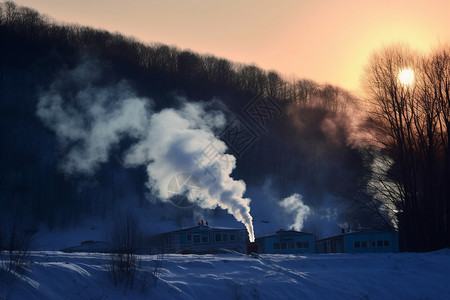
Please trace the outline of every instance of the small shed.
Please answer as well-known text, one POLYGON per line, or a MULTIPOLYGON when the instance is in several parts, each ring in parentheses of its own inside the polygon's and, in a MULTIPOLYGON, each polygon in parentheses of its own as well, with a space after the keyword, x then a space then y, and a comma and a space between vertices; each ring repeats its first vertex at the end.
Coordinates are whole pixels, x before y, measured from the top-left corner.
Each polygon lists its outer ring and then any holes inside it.
POLYGON ((83 242, 79 245, 67 248, 61 250, 62 252, 71 253, 78 252, 99 253, 106 253, 111 252, 113 248, 111 244, 106 242, 99 241, 95 241, 89 240, 91 241, 85 241, 83 242))
POLYGON ((244 253, 248 242, 249 242, 247 232, 245 229, 239 229, 219 227, 214 227, 201 223, 200 225, 169 232, 150 237, 148 244, 151 253, 180 253, 187 254, 191 253, 196 254, 219 253, 226 249, 244 253))
POLYGON ((279 230, 274 234, 257 238, 256 242, 258 246, 258 252, 265 254, 300 254, 313 253, 315 252, 314 235, 309 233, 307 233, 291 230, 279 230))
POLYGON ((361 230, 345 233, 335 236, 315 241, 316 253, 356 253, 397 252, 399 251, 398 242, 398 233, 394 231, 389 231, 377 229, 368 229, 364 230, 361 230))

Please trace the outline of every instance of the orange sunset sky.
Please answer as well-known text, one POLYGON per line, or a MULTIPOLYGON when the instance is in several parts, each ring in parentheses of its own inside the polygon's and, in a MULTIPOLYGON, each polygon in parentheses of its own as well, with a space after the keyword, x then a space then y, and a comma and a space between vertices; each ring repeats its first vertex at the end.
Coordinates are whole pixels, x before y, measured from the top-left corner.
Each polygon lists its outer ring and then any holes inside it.
POLYGON ((227 58, 236 62, 253 63, 265 69, 274 69, 287 76, 313 79, 318 82, 335 84, 356 92, 360 89, 360 77, 371 53, 381 47, 397 42, 406 42, 414 49, 425 52, 439 44, 448 43, 450 38, 450 0, 411 1, 363 0, 331 0, 268 1, 186 0, 181 1, 133 0, 17 0, 15 2, 35 9, 59 21, 91 26, 134 36, 142 42, 159 42, 227 58))

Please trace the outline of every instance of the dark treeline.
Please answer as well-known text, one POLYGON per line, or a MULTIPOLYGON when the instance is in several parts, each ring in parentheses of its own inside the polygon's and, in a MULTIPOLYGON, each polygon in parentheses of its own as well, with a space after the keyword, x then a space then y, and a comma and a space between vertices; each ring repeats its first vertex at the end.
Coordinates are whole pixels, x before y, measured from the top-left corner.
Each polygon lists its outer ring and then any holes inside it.
POLYGON ((402 44, 380 50, 373 55, 366 70, 365 84, 371 101, 370 112, 370 125, 376 141, 380 148, 380 158, 392 167, 378 173, 378 188, 373 189, 384 194, 384 201, 395 210, 398 222, 399 232, 405 248, 415 251, 428 251, 443 248, 450 245, 450 150, 449 146, 450 106, 450 47, 440 46, 427 55, 420 55, 402 44), (399 79, 399 70, 409 69, 414 72, 414 81, 406 82, 399 79))
MULTIPOLYGON (((261 133, 259 139, 239 160, 234 174, 251 185, 262 185, 265 179, 270 178, 283 196, 300 190, 308 206, 320 206, 328 194, 340 197, 343 205, 359 200, 361 212, 343 217, 350 226, 393 226, 366 206, 363 193, 355 192, 355 186, 364 186, 370 177, 370 170, 361 151, 352 143, 352 136, 355 132, 352 114, 357 109, 357 99, 343 89, 329 85, 320 85, 312 81, 303 79, 287 80, 275 71, 267 71, 253 65, 243 65, 209 55, 204 55, 161 44, 148 45, 123 35, 78 25, 59 24, 29 8, 18 6, 12 2, 0 3, 0 158, 0 200, 3 214, 13 211, 22 214, 28 223, 24 225, 32 228, 41 221, 50 227, 75 225, 84 216, 104 216, 117 203, 131 193, 142 199, 144 195, 145 170, 126 169, 122 167, 120 158, 117 154, 95 174, 94 178, 66 177, 58 171, 59 148, 55 135, 44 126, 35 113, 40 91, 45 90, 63 69, 74 69, 86 56, 101 62, 102 77, 98 85, 116 83, 125 78, 138 95, 153 99, 157 110, 175 105, 175 94, 197 101, 206 101, 217 98, 226 104, 227 116, 240 115, 244 106, 255 96, 261 93, 277 101, 283 110, 283 117, 267 126, 267 133, 261 133)), ((253 205, 257 205, 258 199, 254 199, 253 205)))
POLYGON ((173 90, 182 89, 195 98, 195 92, 199 90, 202 98, 209 94, 211 98, 219 94, 229 93, 252 96, 263 92, 272 98, 289 103, 303 103, 320 97, 326 108, 339 105, 338 97, 349 99, 352 97, 344 90, 330 85, 321 86, 310 80, 285 80, 275 71, 266 71, 256 66, 239 64, 210 55, 202 55, 162 44, 146 45, 123 35, 73 24, 57 24, 50 19, 29 8, 17 6, 12 2, 5 2, 0 9, 1 14, 3 65, 2 77, 6 76, 9 63, 18 63, 23 66, 29 65, 31 61, 37 63, 36 67, 50 68, 61 63, 71 65, 77 63, 78 55, 89 53, 114 62, 117 73, 125 77, 131 73, 134 80, 141 78, 147 89, 173 90), (8 61, 8 57, 20 57, 20 62, 8 61), (135 76, 137 71, 142 72, 142 77, 135 76), (35 57, 41 57, 43 61, 36 62, 35 57))

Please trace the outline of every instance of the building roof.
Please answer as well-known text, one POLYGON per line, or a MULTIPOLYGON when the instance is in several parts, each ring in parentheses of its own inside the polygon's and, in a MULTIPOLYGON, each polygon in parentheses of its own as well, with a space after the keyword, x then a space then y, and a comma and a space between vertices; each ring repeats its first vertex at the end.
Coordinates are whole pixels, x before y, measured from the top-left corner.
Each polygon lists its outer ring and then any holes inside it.
POLYGON ((79 245, 71 247, 66 248, 61 250, 63 252, 110 252, 113 248, 112 244, 106 242, 98 241, 85 241, 87 242, 83 242, 79 245))
POLYGON ((363 234, 372 234, 389 233, 393 233, 397 231, 392 231, 380 229, 376 229, 372 228, 373 229, 362 229, 337 235, 321 239, 317 240, 316 241, 316 242, 323 241, 331 239, 335 239, 342 238, 345 236, 363 234))
POLYGON ((227 231, 242 231, 246 229, 236 228, 217 227, 213 227, 208 225, 196 225, 198 226, 189 227, 176 230, 163 233, 156 235, 163 235, 173 233, 191 232, 193 231, 197 232, 198 231, 222 231, 220 230, 227 231))
POLYGON ((275 232, 277 233, 269 235, 268 235, 261 237, 256 238, 256 240, 260 240, 266 238, 276 237, 287 236, 305 236, 303 235, 313 236, 313 234, 309 233, 301 232, 293 230, 285 230, 281 229, 275 232))

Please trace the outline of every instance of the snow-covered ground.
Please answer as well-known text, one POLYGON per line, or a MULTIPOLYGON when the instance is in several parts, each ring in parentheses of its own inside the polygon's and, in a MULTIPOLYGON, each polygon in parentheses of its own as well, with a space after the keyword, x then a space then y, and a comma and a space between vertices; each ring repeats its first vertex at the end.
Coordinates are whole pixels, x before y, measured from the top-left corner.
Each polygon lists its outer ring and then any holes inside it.
POLYGON ((13 279, 3 274, 0 287, 0 299, 205 299, 397 299, 450 299, 450 249, 429 253, 365 254, 278 255, 262 255, 259 259, 237 254, 207 255, 164 255, 158 278, 155 285, 151 275, 157 256, 140 256, 140 268, 136 276, 132 290, 123 286, 114 286, 108 268, 109 255, 105 254, 89 254, 85 253, 69 254, 60 252, 42 251, 32 252, 30 270, 20 277, 13 279))

